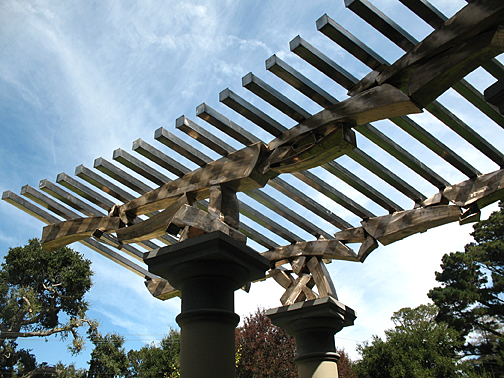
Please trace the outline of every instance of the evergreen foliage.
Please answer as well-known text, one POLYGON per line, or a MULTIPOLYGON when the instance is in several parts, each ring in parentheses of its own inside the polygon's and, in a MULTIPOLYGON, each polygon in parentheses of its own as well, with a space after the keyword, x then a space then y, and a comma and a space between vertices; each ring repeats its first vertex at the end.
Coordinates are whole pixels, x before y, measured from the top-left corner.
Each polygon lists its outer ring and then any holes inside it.
POLYGON ((496 377, 504 376, 504 338, 503 334, 504 318, 504 203, 499 202, 500 210, 492 213, 488 220, 481 221, 475 224, 473 233, 474 241, 466 245, 464 252, 455 252, 444 255, 442 261, 442 271, 436 273, 436 280, 442 285, 431 290, 428 295, 440 309, 437 321, 445 322, 458 331, 465 342, 460 348, 467 356, 477 356, 475 363, 479 366, 481 371, 485 371, 496 377))
POLYGON ((392 318, 396 328, 385 331, 385 341, 374 335, 370 344, 366 342, 358 347, 362 359, 356 363, 355 367, 358 377, 387 378, 428 378, 432 377, 441 378, 458 377, 460 367, 458 363, 459 357, 456 352, 460 345, 460 339, 458 333, 443 323, 436 323, 437 308, 433 305, 422 305, 414 309, 404 308, 394 314, 392 318))
POLYGON ((80 326, 87 325, 96 326, 85 316, 88 306, 84 296, 91 286, 91 274, 90 261, 85 259, 77 252, 67 247, 61 248, 51 253, 45 252, 37 239, 30 239, 27 245, 10 249, 0 267, 0 367, 4 374, 27 374, 37 368, 35 358, 29 351, 17 349, 16 339, 20 338, 33 337, 42 337, 58 334, 63 338, 73 335, 73 352, 81 351, 83 342, 77 331, 80 326))

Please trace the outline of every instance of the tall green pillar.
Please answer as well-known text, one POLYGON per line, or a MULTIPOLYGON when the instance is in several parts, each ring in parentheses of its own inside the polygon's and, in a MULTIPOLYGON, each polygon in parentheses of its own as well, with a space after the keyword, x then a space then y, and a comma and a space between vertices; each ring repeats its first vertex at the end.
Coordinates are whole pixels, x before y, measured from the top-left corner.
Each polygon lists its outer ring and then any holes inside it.
POLYGON ((251 248, 218 231, 188 239, 179 243, 146 253, 144 259, 151 272, 165 278, 172 286, 181 291, 181 312, 176 319, 181 329, 181 376, 185 378, 207 377, 232 378, 236 377, 235 366, 235 329, 239 321, 239 316, 234 313, 234 291, 242 287, 247 283, 264 277, 269 265, 269 261, 251 248))

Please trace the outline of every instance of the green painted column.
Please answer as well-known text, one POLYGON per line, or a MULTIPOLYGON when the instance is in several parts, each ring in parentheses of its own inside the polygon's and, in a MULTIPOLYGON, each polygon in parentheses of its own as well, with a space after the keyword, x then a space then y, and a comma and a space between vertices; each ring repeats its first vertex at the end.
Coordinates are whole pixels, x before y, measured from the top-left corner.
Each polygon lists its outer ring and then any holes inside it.
POLYGON ((346 326, 352 325, 356 316, 354 311, 332 297, 328 296, 310 301, 296 303, 289 306, 285 306, 268 310, 266 314, 271 319, 272 323, 282 328, 290 335, 296 338, 297 354, 296 361, 299 378, 338 378, 337 363, 339 356, 336 352, 334 335, 346 326))
POLYGON ((220 232, 214 232, 186 240, 186 241, 146 253, 143 259, 149 267, 149 271, 168 280, 172 286, 181 291, 181 312, 176 319, 181 328, 181 376, 185 378, 207 377, 232 378, 236 377, 235 364, 235 329, 239 321, 239 316, 234 313, 234 291, 242 287, 247 283, 265 277, 265 271, 269 269, 269 261, 249 247, 220 232))

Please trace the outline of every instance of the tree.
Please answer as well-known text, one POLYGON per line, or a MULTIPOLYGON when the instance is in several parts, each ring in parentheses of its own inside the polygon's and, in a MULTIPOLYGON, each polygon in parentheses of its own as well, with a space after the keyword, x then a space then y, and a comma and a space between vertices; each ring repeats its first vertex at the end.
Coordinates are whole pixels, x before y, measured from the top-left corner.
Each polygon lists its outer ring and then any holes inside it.
POLYGON ((391 318, 396 328, 385 331, 385 341, 377 336, 373 336, 371 344, 367 343, 357 346, 362 358, 355 366, 358 377, 386 378, 421 378, 434 377, 439 378, 460 376, 458 372, 462 366, 458 361, 459 357, 456 352, 460 345, 460 339, 458 334, 455 330, 451 329, 444 323, 436 323, 434 320, 437 314, 437 308, 433 305, 422 305, 414 309, 404 308, 394 314, 391 318))
POLYGON ((256 313, 245 318, 244 325, 236 330, 237 378, 253 378, 279 377, 297 378, 297 367, 294 362, 295 352, 295 340, 284 332, 281 328, 274 326, 266 315, 264 310, 257 309, 256 313))
POLYGON ((85 315, 88 305, 84 298, 85 293, 90 289, 92 272, 90 268, 90 261, 85 259, 77 252, 67 247, 61 248, 51 253, 45 252, 37 239, 32 239, 23 247, 10 248, 0 269, 0 365, 7 371, 12 371, 16 365, 23 371, 35 363, 34 357, 27 351, 16 349, 16 339, 23 337, 43 337, 59 333, 63 337, 73 334, 73 350, 77 353, 82 347, 82 339, 77 332, 78 326, 93 324, 85 315))
POLYGON ((104 336, 95 329, 91 328, 88 332, 90 339, 94 346, 89 363, 89 369, 87 374, 87 378, 112 378, 125 376, 127 373, 129 362, 127 356, 123 347, 124 343, 124 337, 115 333, 107 334, 104 336))
POLYGON ((343 349, 336 350, 340 357, 337 363, 338 369, 338 377, 341 378, 357 378, 357 374, 354 370, 353 365, 354 365, 347 354, 344 349, 343 349))
POLYGON ((474 355, 478 356, 477 362, 484 371, 493 372, 494 376, 502 376, 504 372, 504 340, 503 336, 504 316, 504 203, 500 201, 499 206, 500 210, 492 213, 488 219, 475 224, 473 233, 474 241, 466 245, 464 252, 455 252, 444 255, 442 261, 442 272, 436 272, 436 280, 442 285, 431 290, 428 295, 440 309, 437 320, 447 323, 458 331, 466 342, 461 348, 467 355, 474 355))
POLYGON ((179 376, 180 364, 180 332, 176 330, 171 329, 168 335, 161 340, 159 348, 153 344, 144 347, 137 351, 131 349, 128 353, 129 365, 130 363, 129 374, 130 377, 147 378, 155 378, 160 377, 174 378, 179 376))

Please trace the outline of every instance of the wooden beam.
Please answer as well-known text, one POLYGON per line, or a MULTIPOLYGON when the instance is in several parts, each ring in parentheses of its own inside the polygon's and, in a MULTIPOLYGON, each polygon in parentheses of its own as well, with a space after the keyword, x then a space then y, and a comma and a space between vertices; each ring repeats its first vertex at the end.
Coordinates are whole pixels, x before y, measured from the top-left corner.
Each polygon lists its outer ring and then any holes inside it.
MULTIPOLYGON (((288 145, 297 141, 306 134, 320 130, 322 131, 330 125, 337 123, 347 123, 353 126, 365 124, 370 122, 407 114, 416 113, 421 113, 421 109, 411 102, 408 96, 393 86, 385 84, 380 86, 369 89, 355 96, 335 104, 328 108, 323 110, 285 132, 267 145, 272 150, 278 147, 288 145)), ((330 127, 328 131, 332 131, 330 127)))
POLYGON ((378 243, 375 238, 370 235, 368 235, 364 241, 362 243, 358 253, 358 260, 363 263, 369 254, 378 247, 378 243))
POLYGON ((398 81, 392 77, 401 76, 415 65, 416 66, 450 50, 454 46, 462 44, 467 42, 473 38, 489 30, 494 29, 501 23, 504 16, 504 3, 500 0, 475 0, 467 5, 432 33, 410 50, 381 74, 377 80, 378 84, 382 84, 386 82, 398 81))
POLYGON ((158 299, 162 300, 166 300, 175 297, 181 297, 181 292, 170 285, 168 281, 162 278, 154 278, 152 279, 148 279, 145 281, 145 285, 151 294, 158 299))
POLYGON ((329 275, 326 270, 322 267, 324 263, 320 261, 318 257, 314 256, 309 259, 307 263, 307 267, 312 275, 320 297, 324 297, 330 295, 337 299, 336 291, 329 275))
POLYGON ((174 215, 171 221, 172 224, 180 228, 187 227, 199 230, 203 233, 210 233, 216 231, 220 231, 241 242, 246 244, 246 236, 240 232, 237 228, 234 228, 224 222, 223 220, 203 211, 198 209, 195 207, 187 205, 183 205, 174 215))
POLYGON ((338 232, 334 234, 334 238, 342 242, 349 243, 361 243, 365 241, 366 237, 366 233, 363 227, 361 226, 359 227, 349 228, 338 232))
POLYGON ((178 197, 174 203, 164 210, 142 222, 119 229, 116 232, 118 240, 123 244, 134 243, 159 237, 167 233, 168 228, 177 212, 182 206, 187 204, 191 205, 194 202, 193 195, 185 193, 178 197))
POLYGON ((475 205, 480 209, 500 199, 504 198, 504 168, 490 173, 479 176, 475 179, 467 180, 447 188, 442 193, 443 197, 459 206, 466 207, 475 205))
POLYGON ((281 303, 285 306, 290 305, 294 303, 303 301, 306 299, 306 295, 304 292, 303 288, 313 286, 314 282, 312 281, 313 277, 307 274, 303 274, 297 278, 293 283, 293 284, 288 287, 280 299, 281 303))
POLYGON ((76 241, 80 241, 91 237, 97 230, 102 232, 113 231, 120 228, 121 222, 118 217, 89 217, 87 218, 78 218, 49 225, 44 227, 41 240, 42 247, 46 252, 51 252, 59 248, 72 243, 76 241))
MULTIPOLYGON (((456 82, 480 66, 485 62, 498 55, 504 51, 504 27, 498 27, 497 29, 474 37, 462 44, 449 49, 443 53, 439 54, 422 64, 408 69, 407 76, 401 74, 388 80, 387 82, 396 83, 407 81, 407 89, 410 96, 414 101, 424 107, 435 99, 449 88, 456 82)), ((382 79, 380 74, 377 80, 380 83, 382 79)))
POLYGON ((322 240, 301 242, 276 248, 273 250, 264 252, 261 254, 272 262, 280 260, 293 258, 301 256, 317 256, 324 259, 333 259, 342 260, 357 261, 357 255, 348 247, 339 241, 332 239, 330 240, 322 240))
POLYGON ((384 245, 386 245, 416 233, 423 232, 435 227, 458 220, 461 214, 460 207, 451 205, 442 206, 434 206, 426 208, 418 208, 369 219, 361 222, 367 233, 384 245))
POLYGON ((257 163, 267 151, 265 145, 258 143, 212 162, 204 166, 186 174, 180 178, 172 181, 125 204, 120 209, 120 213, 129 213, 133 215, 143 214, 168 207, 175 202, 180 195, 186 192, 194 192, 197 201, 209 197, 209 187, 218 184, 228 183, 235 191, 249 190, 264 186, 269 178, 259 173, 255 168, 257 163))
POLYGON ((287 272, 283 269, 277 268, 273 269, 272 269, 267 273, 267 277, 271 277, 281 286, 286 289, 293 284, 294 280, 292 276, 287 272))

